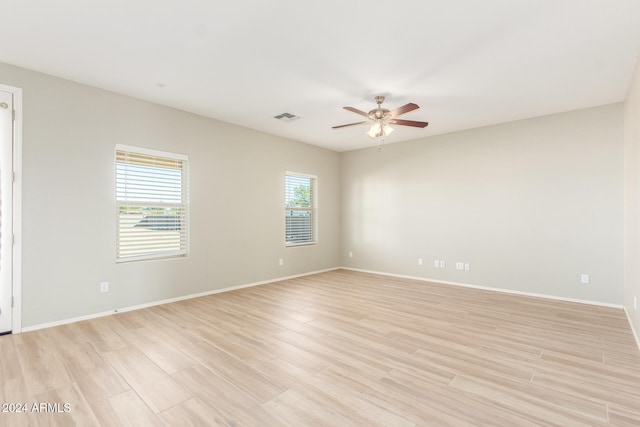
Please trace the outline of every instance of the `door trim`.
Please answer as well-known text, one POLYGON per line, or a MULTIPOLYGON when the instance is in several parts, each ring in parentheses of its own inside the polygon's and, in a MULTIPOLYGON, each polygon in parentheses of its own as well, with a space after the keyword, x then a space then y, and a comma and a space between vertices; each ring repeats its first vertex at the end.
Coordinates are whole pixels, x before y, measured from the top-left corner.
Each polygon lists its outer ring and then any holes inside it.
POLYGON ((13 231, 14 237, 12 274, 13 272, 12 287, 13 304, 12 311, 12 333, 20 333, 22 330, 22 260, 22 123, 23 112, 22 105, 22 89, 15 87, 0 84, 0 90, 13 94, 13 102, 15 113, 13 143, 13 171, 14 175, 12 208, 13 212, 13 231))

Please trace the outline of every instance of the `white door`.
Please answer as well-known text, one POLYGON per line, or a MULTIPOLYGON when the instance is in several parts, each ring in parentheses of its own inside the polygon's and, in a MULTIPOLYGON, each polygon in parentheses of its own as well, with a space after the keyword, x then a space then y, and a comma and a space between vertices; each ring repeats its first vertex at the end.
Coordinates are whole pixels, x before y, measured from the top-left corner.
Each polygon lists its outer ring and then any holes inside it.
POLYGON ((12 331, 12 280, 13 274, 12 270, 13 262, 13 220, 12 216, 13 196, 13 151, 14 119, 13 94, 5 91, 0 91, 0 334, 12 331))

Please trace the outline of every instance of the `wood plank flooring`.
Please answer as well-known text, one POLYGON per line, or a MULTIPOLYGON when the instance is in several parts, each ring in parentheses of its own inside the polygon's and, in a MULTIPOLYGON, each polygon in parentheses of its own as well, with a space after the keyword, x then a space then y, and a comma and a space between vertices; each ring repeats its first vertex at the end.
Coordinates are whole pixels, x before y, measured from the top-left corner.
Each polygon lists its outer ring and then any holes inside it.
POLYGON ((21 334, 0 337, 0 404, 28 404, 27 413, 0 413, 0 426, 481 426, 640 426, 640 355, 623 310, 489 292, 343 270, 339 270, 21 334), (33 404, 50 403, 49 410, 33 411, 33 404))

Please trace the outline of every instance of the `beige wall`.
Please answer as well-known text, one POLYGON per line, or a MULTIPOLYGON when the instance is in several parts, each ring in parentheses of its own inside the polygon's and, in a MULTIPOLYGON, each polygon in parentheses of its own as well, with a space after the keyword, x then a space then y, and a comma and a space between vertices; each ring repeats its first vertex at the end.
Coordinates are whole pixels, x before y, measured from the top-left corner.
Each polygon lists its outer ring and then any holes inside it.
POLYGON ((11 66, 0 64, 0 82, 23 89, 23 239, 22 326, 26 327, 201 292, 335 267, 339 265, 339 157, 338 153, 254 131, 11 66), (190 194, 191 208, 190 257, 182 259, 115 264, 115 242, 114 149, 116 144, 127 144, 190 155, 190 194), (318 175, 320 216, 318 245, 313 246, 284 248, 284 173, 289 170, 318 175), (110 292, 99 294, 100 281, 110 281, 110 292), (285 266, 278 266, 278 258, 284 258, 285 266))
POLYGON ((380 153, 374 148, 342 153, 342 264, 349 267, 583 300, 619 304, 623 302, 623 104, 605 106, 492 126, 385 146, 380 153), (458 261, 470 264, 470 271, 457 271, 454 264, 458 261), (591 283, 585 286, 579 282, 582 273, 590 274, 591 283), (446 260, 445 269, 435 269, 433 260, 446 260), (417 265, 419 257, 424 258, 424 266, 417 265))
POLYGON ((639 59, 625 105, 624 119, 625 127, 625 166, 624 170, 625 186, 625 291, 624 305, 635 329, 637 338, 640 339, 640 310, 634 308, 634 297, 640 306, 640 57, 639 59))
MULTIPOLYGON (((638 77, 625 111, 619 104, 554 115, 384 146, 380 153, 374 148, 340 154, 0 63, 0 83, 22 88, 24 105, 23 178, 23 328, 35 325, 206 291, 341 266, 614 304, 623 303, 623 111, 638 117, 638 77), (188 259, 115 264, 114 146, 121 143, 190 155, 191 251, 188 259), (315 174, 319 179, 319 245, 285 249, 283 242, 283 175, 286 170, 315 174), (98 290, 100 281, 110 281, 111 291, 102 295, 98 290), (470 263, 470 271, 455 271, 455 261, 470 263), (592 275, 590 285, 579 284, 582 272, 592 275), (433 260, 446 260, 446 269, 435 269, 433 260), (417 266, 417 258, 424 258, 424 266, 417 266), (278 266, 278 258, 285 258, 285 266, 278 266)), ((632 289, 627 280, 627 295, 638 290, 638 281, 632 289)))

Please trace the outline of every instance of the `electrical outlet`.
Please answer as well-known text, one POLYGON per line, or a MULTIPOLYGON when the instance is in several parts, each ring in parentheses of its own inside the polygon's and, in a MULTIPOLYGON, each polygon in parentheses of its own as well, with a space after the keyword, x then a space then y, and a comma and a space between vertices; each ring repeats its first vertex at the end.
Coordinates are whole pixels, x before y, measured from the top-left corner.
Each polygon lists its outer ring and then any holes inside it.
POLYGON ((435 260, 434 263, 434 267, 436 268, 440 268, 440 262, 439 260, 435 260))
POLYGON ((279 258, 279 265, 282 266, 284 265, 284 260, 283 258, 279 258))
POLYGON ((418 265, 421 266, 423 265, 423 258, 418 258, 418 265))
POLYGON ((584 284, 589 284, 590 282, 590 278, 588 274, 581 274, 581 283, 584 284))
POLYGON ((469 263, 465 263, 464 266, 464 270, 468 271, 470 270, 470 266, 469 263))
POLYGON ((440 268, 445 268, 445 261, 440 261, 440 268))
POLYGON ((108 292, 109 290, 109 283, 107 282, 101 282, 100 285, 100 291, 101 293, 108 292))

